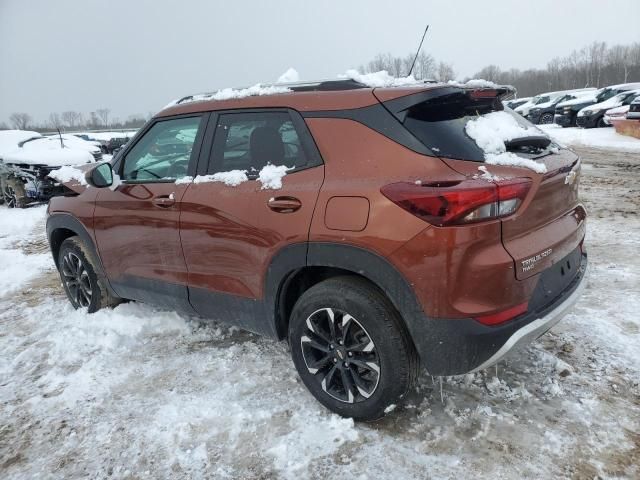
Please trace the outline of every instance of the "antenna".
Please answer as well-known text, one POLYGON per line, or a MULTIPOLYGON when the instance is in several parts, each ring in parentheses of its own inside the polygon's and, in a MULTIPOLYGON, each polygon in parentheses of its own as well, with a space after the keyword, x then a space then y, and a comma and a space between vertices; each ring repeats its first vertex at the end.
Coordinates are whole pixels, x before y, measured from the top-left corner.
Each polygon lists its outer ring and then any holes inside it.
POLYGON ((429 28, 429 25, 427 25, 423 34, 422 38, 415 56, 409 72, 407 76, 411 76, 413 70, 418 57, 420 51, 429 28))
POLYGON ((59 135, 61 147, 63 150, 65 147, 62 136, 61 137, 61 132, 59 127, 56 127, 57 130, 59 135))

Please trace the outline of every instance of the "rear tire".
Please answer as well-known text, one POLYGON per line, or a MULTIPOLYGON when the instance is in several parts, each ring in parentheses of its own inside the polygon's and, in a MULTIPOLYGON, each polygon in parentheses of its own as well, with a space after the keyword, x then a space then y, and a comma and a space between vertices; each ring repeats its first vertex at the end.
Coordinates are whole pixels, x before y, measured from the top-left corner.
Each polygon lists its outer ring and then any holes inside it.
POLYGON ((343 276, 326 280, 310 288, 296 302, 291 315, 289 327, 289 341, 294 364, 303 382, 314 397, 328 409, 340 415, 358 420, 374 420, 382 417, 389 406, 397 403, 412 387, 418 374, 419 366, 418 356, 398 313, 381 291, 364 279, 357 277, 343 276))
POLYGON ((63 241, 58 254, 58 269, 65 291, 70 302, 75 309, 87 308, 88 313, 94 313, 102 308, 116 306, 121 300, 111 295, 108 290, 105 279, 97 274, 97 261, 78 237, 70 237, 63 241))

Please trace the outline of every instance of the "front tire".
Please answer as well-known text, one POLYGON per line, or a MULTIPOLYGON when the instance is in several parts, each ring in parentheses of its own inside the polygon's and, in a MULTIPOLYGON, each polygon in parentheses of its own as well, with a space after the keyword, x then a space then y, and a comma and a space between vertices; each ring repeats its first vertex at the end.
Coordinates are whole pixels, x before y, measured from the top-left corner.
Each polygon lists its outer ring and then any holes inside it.
POLYGON ((97 275, 97 262, 78 237, 70 237, 62 242, 58 256, 58 268, 64 289, 70 302, 75 309, 87 308, 88 313, 94 313, 102 308, 116 306, 120 300, 110 295, 104 279, 97 275))
POLYGON ((331 411, 343 416, 361 420, 374 420, 383 416, 387 407, 398 402, 412 387, 418 373, 419 363, 416 351, 394 307, 379 289, 362 278, 344 276, 326 280, 310 288, 297 301, 292 312, 289 327, 289 340, 294 364, 304 384, 316 399, 331 411))
POLYGON ((547 113, 546 113, 542 115, 539 122, 541 124, 552 124, 554 120, 554 118, 553 114, 547 113))

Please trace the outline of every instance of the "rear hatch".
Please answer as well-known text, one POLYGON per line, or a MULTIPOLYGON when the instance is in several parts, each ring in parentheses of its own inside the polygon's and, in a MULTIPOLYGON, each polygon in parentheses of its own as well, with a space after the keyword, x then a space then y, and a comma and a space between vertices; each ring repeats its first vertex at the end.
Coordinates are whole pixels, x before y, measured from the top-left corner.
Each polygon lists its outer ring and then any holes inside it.
POLYGON ((556 144, 542 131, 519 115, 508 109, 504 109, 500 99, 511 92, 506 87, 475 89, 448 86, 390 99, 392 94, 378 89, 374 92, 392 114, 423 144, 452 168, 470 178, 482 178, 488 181, 524 177, 532 179, 531 188, 515 213, 501 219, 502 243, 514 261, 516 278, 524 279, 537 274, 563 259, 578 248, 585 235, 585 212, 578 199, 578 188, 580 173, 580 161, 576 154, 556 144), (495 138, 490 137, 492 122, 479 121, 484 125, 484 137, 476 134, 466 126, 475 120, 496 118, 500 120, 495 126, 495 138), (498 152, 488 153, 493 148, 498 152))

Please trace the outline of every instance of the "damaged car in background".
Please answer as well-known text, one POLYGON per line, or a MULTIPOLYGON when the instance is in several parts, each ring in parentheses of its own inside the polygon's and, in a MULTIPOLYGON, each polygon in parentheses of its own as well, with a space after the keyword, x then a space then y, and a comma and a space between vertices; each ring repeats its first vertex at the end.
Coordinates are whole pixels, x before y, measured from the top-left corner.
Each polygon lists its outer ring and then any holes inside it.
POLYGON ((64 194, 64 187, 57 181, 48 176, 51 172, 65 166, 75 166, 102 160, 102 154, 99 148, 92 144, 78 138, 71 139, 67 136, 45 137, 36 132, 14 130, 0 131, 0 202, 11 208, 23 208, 32 203, 48 201, 52 196, 64 194))

